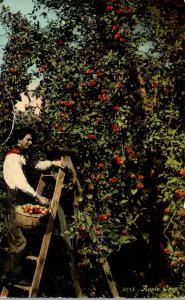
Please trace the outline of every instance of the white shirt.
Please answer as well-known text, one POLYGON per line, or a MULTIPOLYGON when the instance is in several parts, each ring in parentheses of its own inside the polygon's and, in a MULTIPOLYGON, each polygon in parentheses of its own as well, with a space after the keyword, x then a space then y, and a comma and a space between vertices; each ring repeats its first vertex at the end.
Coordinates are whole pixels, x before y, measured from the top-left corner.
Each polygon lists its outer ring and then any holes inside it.
MULTIPOLYGON (((31 197, 35 197, 37 193, 36 192, 30 185, 27 180, 23 171, 23 166, 26 165, 26 160, 24 156, 19 154, 13 153, 11 153, 6 156, 3 166, 3 172, 4 180, 11 190, 12 189, 18 190, 19 189, 23 192, 31 196, 31 197)), ((35 168, 38 170, 43 171, 48 169, 52 166, 52 162, 47 160, 45 161, 40 161, 36 164, 35 168)))

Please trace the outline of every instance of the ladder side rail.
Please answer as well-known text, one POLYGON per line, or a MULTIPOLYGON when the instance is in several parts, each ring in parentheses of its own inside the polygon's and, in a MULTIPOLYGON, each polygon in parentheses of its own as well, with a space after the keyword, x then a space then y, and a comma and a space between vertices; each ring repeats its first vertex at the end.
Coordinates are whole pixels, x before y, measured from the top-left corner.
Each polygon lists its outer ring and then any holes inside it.
MULTIPOLYGON (((81 194, 79 195, 74 189, 74 194, 73 207, 73 211, 74 217, 77 221, 78 220, 81 218, 81 214, 79 208, 78 210, 79 198, 81 195, 81 194)), ((77 250, 78 246, 78 237, 76 237, 74 243, 75 243, 75 247, 77 250)))
POLYGON ((68 234, 68 228, 64 212, 62 208, 59 203, 58 211, 58 215, 60 223, 61 228, 61 232, 63 236, 65 242, 65 246, 67 251, 67 255, 71 258, 70 259, 69 265, 72 279, 74 288, 75 289, 76 297, 79 298, 83 297, 83 295, 82 290, 80 285, 79 280, 77 273, 76 264, 74 256, 73 248, 68 234))
MULTIPOLYGON (((102 265, 103 270, 109 286, 111 292, 114 298, 118 298, 120 297, 116 286, 116 283, 113 278, 111 271, 110 266, 107 260, 108 259, 105 259, 103 264, 102 265)), ((86 215, 85 217, 88 225, 89 231, 90 236, 93 242, 96 242, 98 244, 97 238, 95 234, 95 229, 93 225, 91 217, 88 215, 86 215)))
MULTIPOLYGON (((82 189, 79 180, 78 180, 76 171, 74 167, 70 156, 64 156, 64 158, 67 164, 68 168, 72 171, 73 175, 73 183, 74 189, 73 210, 74 216, 76 219, 80 219, 80 210, 78 208, 79 198, 81 197, 82 189), (76 206, 77 203, 77 208, 76 206)), ((75 242, 74 240, 76 249, 78 248, 78 239, 76 236, 75 242)))
POLYGON ((80 183, 78 179, 76 171, 74 167, 70 156, 64 156, 66 162, 68 167, 69 167, 69 170, 70 168, 73 174, 73 183, 76 187, 78 193, 81 194, 82 190, 80 183))
POLYGON ((71 241, 68 234, 68 228, 65 216, 63 209, 59 203, 58 211, 58 215, 60 224, 61 233, 65 241, 65 242, 72 251, 73 249, 73 245, 72 247, 71 241))
MULTIPOLYGON (((43 176, 45 175, 41 174, 39 178, 38 184, 37 185, 36 192, 40 195, 42 194, 45 184, 44 180, 43 182, 43 176)), ((4 286, 1 292, 0 297, 0 298, 4 298, 8 297, 9 291, 5 286, 4 286)), ((15 286, 19 288, 19 286, 20 285, 15 285, 15 286)), ((21 286, 20 288, 23 289, 27 289, 24 287, 22 288, 21 286)))
POLYGON ((36 190, 36 192, 40 195, 41 195, 46 184, 44 180, 42 179, 45 177, 51 177, 55 179, 57 178, 57 174, 41 174, 40 176, 36 190))
POLYGON ((0 297, 1 298, 7 298, 9 293, 9 290, 4 286, 1 292, 0 297))
POLYGON ((63 184, 65 175, 63 171, 60 168, 57 176, 55 188, 53 196, 51 203, 51 214, 50 214, 46 230, 46 232, 44 235, 41 247, 40 252, 37 263, 34 276, 33 279, 31 289, 29 293, 29 298, 33 298, 37 296, 37 294, 39 287, 44 266, 46 259, 47 254, 51 238, 54 222, 57 212, 63 184))
POLYGON ((40 196, 42 194, 45 184, 45 182, 43 180, 43 174, 41 174, 40 177, 36 190, 36 191, 40 196))
MULTIPOLYGON (((114 298, 119 298, 119 294, 116 286, 116 282, 113 279, 113 277, 111 271, 110 266, 107 260, 105 260, 105 261, 102 265, 103 270, 105 275, 111 292, 114 298)), ((77 177, 77 174, 74 168, 71 158, 68 156, 66 156, 65 159, 68 166, 72 171, 74 175, 74 180, 78 190, 81 191, 82 189, 79 181, 77 177)), ((92 241, 97 243, 98 244, 97 238, 95 234, 95 230, 93 227, 93 225, 91 217, 88 215, 86 215, 86 220, 89 230, 90 237, 92 241)), ((79 217, 80 217, 80 213, 79 209, 76 209, 76 216, 79 217)))
MULTIPOLYGON (((61 206, 59 205, 58 211, 59 219, 61 226, 61 231, 63 234, 67 251, 67 253, 70 257, 71 261, 69 264, 74 287, 77 298, 83 297, 83 295, 79 281, 79 279, 77 275, 76 264, 74 257, 74 248, 68 235, 65 231, 68 231, 68 228, 64 212, 61 206)), ((69 169, 72 170, 73 174, 73 184, 77 185, 78 192, 74 191, 74 202, 78 202, 78 197, 80 196, 81 192, 81 187, 77 178, 77 174, 75 170, 70 155, 66 156, 65 154, 64 158, 69 169)), ((80 217, 80 213, 77 207, 74 206, 73 211, 74 211, 74 215, 77 219, 80 217)), ((76 249, 77 247, 77 238, 76 240, 76 249)))

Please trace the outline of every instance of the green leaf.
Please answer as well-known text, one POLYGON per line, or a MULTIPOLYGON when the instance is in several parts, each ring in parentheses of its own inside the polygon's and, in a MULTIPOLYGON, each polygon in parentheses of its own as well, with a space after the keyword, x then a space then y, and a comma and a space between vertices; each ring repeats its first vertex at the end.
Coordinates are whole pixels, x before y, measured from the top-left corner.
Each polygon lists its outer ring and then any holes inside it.
POLYGON ((137 187, 136 189, 131 189, 131 194, 134 195, 138 192, 138 191, 137 187))

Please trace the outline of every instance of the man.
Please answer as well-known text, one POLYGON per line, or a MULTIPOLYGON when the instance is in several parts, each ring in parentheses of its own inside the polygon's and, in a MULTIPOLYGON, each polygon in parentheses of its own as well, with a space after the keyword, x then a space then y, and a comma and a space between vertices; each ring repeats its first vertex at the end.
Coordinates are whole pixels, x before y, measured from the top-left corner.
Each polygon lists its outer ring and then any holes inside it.
POLYGON ((15 274, 17 273, 17 267, 19 263, 26 246, 27 242, 25 237, 22 232, 21 228, 16 224, 16 217, 15 208, 17 204, 21 204, 23 200, 28 195, 33 201, 39 203, 37 204, 48 206, 49 202, 47 198, 42 196, 37 193, 29 183, 26 174, 26 170, 28 167, 34 168, 40 171, 48 170, 53 166, 62 168, 65 170, 67 166, 63 158, 61 160, 49 161, 50 160, 43 161, 39 161, 30 163, 29 158, 27 154, 27 150, 31 147, 34 140, 35 135, 34 131, 29 128, 22 128, 16 132, 16 138, 17 142, 16 146, 11 149, 6 156, 3 166, 3 175, 7 188, 8 197, 9 201, 6 204, 5 225, 7 238, 9 246, 9 250, 8 254, 7 259, 4 265, 3 275, 1 276, 1 280, 5 282, 8 280, 11 281, 11 278, 16 278, 15 274))

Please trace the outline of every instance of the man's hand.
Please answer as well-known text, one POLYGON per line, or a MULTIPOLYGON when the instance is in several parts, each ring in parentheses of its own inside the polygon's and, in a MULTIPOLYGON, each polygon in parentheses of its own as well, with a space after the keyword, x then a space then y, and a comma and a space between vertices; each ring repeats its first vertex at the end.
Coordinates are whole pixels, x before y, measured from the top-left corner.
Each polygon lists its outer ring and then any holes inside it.
POLYGON ((36 199, 39 203, 40 205, 47 206, 48 208, 49 204, 49 200, 45 197, 38 195, 37 194, 36 199))
POLYGON ((63 169, 67 168, 67 165, 63 157, 61 157, 61 160, 52 161, 52 164, 57 167, 63 168, 63 169))

